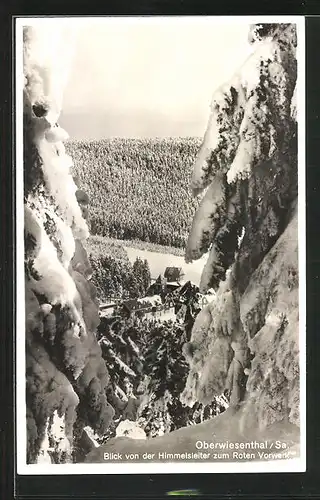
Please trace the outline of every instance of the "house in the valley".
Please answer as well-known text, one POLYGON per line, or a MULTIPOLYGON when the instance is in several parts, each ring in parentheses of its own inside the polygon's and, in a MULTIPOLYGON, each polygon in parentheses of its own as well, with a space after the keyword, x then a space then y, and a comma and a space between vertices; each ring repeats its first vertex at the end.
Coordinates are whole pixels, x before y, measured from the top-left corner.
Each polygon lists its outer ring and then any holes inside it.
POLYGON ((156 280, 152 283, 147 291, 147 295, 148 297, 156 295, 163 297, 166 295, 167 291, 166 287, 167 283, 165 278, 160 274, 156 280))
POLYGON ((182 284, 185 274, 182 268, 180 267, 167 267, 165 270, 164 275, 165 280, 166 278, 167 284, 179 283, 179 287, 182 284))
POLYGON ((174 303, 163 303, 159 295, 155 295, 153 296, 148 296, 143 298, 127 300, 122 303, 120 307, 120 314, 125 317, 129 317, 136 316, 141 318, 152 319, 157 319, 161 320, 168 317, 172 318, 175 314, 174 307, 174 303))
POLYGON ((154 317, 156 312, 163 307, 161 297, 158 295, 154 295, 143 298, 131 299, 123 301, 120 307, 120 313, 124 316, 129 317, 134 315, 140 317, 154 317))
POLYGON ((164 275, 160 274, 156 280, 151 284, 147 292, 148 296, 156 295, 160 295, 163 301, 165 301, 166 296, 170 295, 182 286, 183 282, 184 274, 182 268, 176 267, 167 267, 165 270, 164 275))

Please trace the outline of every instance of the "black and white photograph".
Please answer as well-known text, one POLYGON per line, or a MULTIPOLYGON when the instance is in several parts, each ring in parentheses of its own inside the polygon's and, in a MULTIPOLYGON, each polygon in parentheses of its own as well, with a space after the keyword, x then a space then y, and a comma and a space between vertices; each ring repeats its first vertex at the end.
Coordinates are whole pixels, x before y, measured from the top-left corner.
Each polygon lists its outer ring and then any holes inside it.
POLYGON ((87 17, 16 18, 16 117, 17 309, 16 323, 17 473, 22 474, 88 474, 258 472, 305 472, 305 280, 304 21, 302 17, 111 16, 87 17))

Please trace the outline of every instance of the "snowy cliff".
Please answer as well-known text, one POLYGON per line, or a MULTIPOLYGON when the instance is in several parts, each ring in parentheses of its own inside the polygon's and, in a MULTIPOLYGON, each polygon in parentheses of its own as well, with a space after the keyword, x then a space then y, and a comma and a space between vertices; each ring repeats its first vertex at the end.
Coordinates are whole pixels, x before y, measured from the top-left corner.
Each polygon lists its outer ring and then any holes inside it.
POLYGON ((133 442, 127 439, 113 440, 102 447, 92 451, 87 457, 87 462, 103 461, 103 452, 164 451, 194 452, 196 439, 225 440, 284 439, 299 448, 299 368, 298 277, 297 169, 296 77, 297 73, 296 49, 296 26, 287 24, 253 25, 248 36, 254 50, 252 54, 230 82, 221 87, 213 96, 208 126, 195 164, 191 187, 195 195, 204 194, 193 222, 186 250, 187 262, 198 259, 209 250, 209 255, 201 280, 201 291, 205 292, 212 287, 216 289, 216 298, 201 311, 196 319, 190 341, 183 348, 191 370, 180 400, 190 405, 197 401, 207 404, 224 391, 230 394, 230 407, 226 412, 210 421, 144 442, 133 442))
POLYGON ((74 432, 80 433, 84 425, 89 425, 98 432, 104 433, 113 415, 113 410, 107 401, 105 391, 109 378, 94 332, 99 322, 98 309, 94 288, 90 283, 91 270, 83 243, 88 236, 88 228, 85 218, 87 214, 87 199, 76 185, 70 173, 73 161, 65 152, 63 141, 69 136, 57 123, 62 103, 62 93, 69 63, 70 34, 65 28, 49 27, 25 27, 23 37, 24 51, 24 172, 25 234, 26 347, 27 453, 27 463, 34 463, 38 461, 57 462, 72 461, 72 451, 74 432))

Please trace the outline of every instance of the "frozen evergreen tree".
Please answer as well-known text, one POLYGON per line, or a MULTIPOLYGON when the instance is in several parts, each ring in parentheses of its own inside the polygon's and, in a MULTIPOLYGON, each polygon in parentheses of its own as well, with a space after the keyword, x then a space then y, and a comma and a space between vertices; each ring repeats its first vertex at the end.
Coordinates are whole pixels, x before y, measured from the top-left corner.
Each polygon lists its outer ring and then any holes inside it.
POLYGON ((144 262, 143 260, 142 273, 143 293, 144 291, 143 296, 145 296, 151 284, 151 272, 148 261, 145 258, 144 262))
POLYGON ((132 265, 124 251, 124 255, 96 255, 90 254, 90 263, 92 270, 92 281, 96 287, 100 300, 107 300, 111 298, 135 298, 144 297, 151 283, 151 276, 148 262, 139 258, 132 265))
POLYGON ((297 128, 295 106, 295 91, 297 71, 296 50, 296 26, 291 24, 266 24, 251 26, 249 38, 253 46, 253 53, 232 79, 220 88, 213 96, 208 127, 194 167, 192 189, 196 195, 206 190, 194 219, 186 250, 186 260, 191 261, 210 251, 202 274, 200 288, 204 292, 213 286, 217 291, 216 299, 202 310, 195 322, 190 342, 185 345, 184 352, 190 364, 190 371, 182 399, 187 405, 198 401, 207 403, 224 390, 229 390, 231 405, 236 407, 244 401, 250 410, 245 412, 244 425, 257 425, 262 428, 277 420, 288 419, 293 423, 298 423, 299 379, 297 337, 297 242, 296 219, 297 179, 297 128))
POLYGON ((104 441, 115 435, 117 426, 120 421, 127 419, 131 421, 136 420, 136 414, 139 404, 139 398, 137 398, 137 387, 142 377, 143 363, 144 358, 142 353, 144 346, 141 322, 136 318, 129 318, 124 321, 118 317, 111 317, 103 320, 99 326, 98 331, 99 344, 102 351, 102 356, 105 361, 110 377, 110 383, 107 390, 107 398, 109 402, 115 410, 113 421, 108 430, 103 436, 100 442, 104 441))
POLYGON ((109 373, 117 396, 125 400, 133 395, 135 389, 139 382, 139 378, 142 368, 143 357, 141 351, 141 342, 138 324, 139 320, 132 318, 127 319, 124 323, 123 319, 111 317, 99 326, 99 343, 101 347, 103 357, 110 368, 109 373))
POLYGON ((149 266, 147 260, 143 260, 138 257, 133 264, 133 276, 135 277, 137 289, 139 297, 144 297, 151 283, 151 275, 149 266))
POLYGON ((25 26, 23 30, 23 66, 24 78, 23 99, 23 153, 25 218, 24 222, 25 250, 25 329, 26 351, 26 457, 28 464, 42 461, 58 463, 72 461, 74 445, 84 426, 91 426, 96 432, 104 434, 113 418, 114 410, 107 400, 106 393, 109 383, 109 376, 95 333, 99 320, 98 306, 95 287, 89 281, 92 271, 85 248, 89 233, 86 219, 89 197, 77 187, 71 174, 72 158, 66 154, 64 142, 69 135, 57 124, 60 115, 63 89, 65 84, 73 35, 72 31, 56 25, 42 29, 37 26, 25 26))
POLYGON ((141 401, 138 414, 138 421, 148 437, 152 437, 164 434, 185 426, 201 422, 225 410, 228 401, 223 397, 215 398, 207 406, 196 402, 191 408, 180 401, 180 396, 186 381, 188 370, 188 365, 182 352, 182 348, 186 341, 186 331, 184 327, 174 322, 155 323, 150 329, 146 338, 146 350, 143 371, 144 376, 138 389, 141 394, 141 401))

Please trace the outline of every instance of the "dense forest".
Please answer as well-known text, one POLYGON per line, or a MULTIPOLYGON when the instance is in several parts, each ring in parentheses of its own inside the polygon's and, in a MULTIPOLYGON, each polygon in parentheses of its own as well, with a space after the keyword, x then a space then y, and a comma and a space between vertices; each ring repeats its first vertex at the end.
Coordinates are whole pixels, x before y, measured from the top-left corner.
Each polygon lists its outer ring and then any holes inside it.
POLYGON ((116 258, 110 255, 103 256, 95 258, 90 255, 90 260, 93 273, 91 281, 95 286, 97 291, 97 295, 100 301, 107 300, 111 298, 120 298, 118 299, 144 297, 151 282, 151 276, 148 261, 137 258, 133 265, 128 260, 116 258))
POLYGON ((97 296, 100 302, 104 302, 112 298, 124 299, 125 298, 136 298, 144 296, 151 283, 151 275, 148 263, 145 259, 137 258, 133 264, 129 260, 126 251, 119 242, 102 237, 90 237, 86 243, 86 249, 92 272, 91 283, 95 286, 97 296))
POLYGON ((73 159, 73 175, 78 178, 81 187, 90 197, 90 228, 92 234, 106 236, 123 240, 138 240, 180 248, 185 246, 192 219, 199 202, 197 198, 193 198, 190 189, 190 179, 193 165, 201 141, 195 138, 141 139, 126 139, 117 138, 97 141, 67 141, 66 150, 73 159))
POLYGON ((135 427, 143 431, 146 437, 155 437, 182 427, 196 424, 206 420, 224 411, 228 405, 228 399, 223 395, 216 397, 207 405, 195 402, 191 405, 186 405, 179 400, 186 382, 188 373, 188 365, 182 352, 182 348, 188 338, 185 326, 173 321, 161 321, 133 316, 125 319, 116 314, 108 318, 104 318, 98 328, 98 338, 102 351, 102 355, 107 364, 110 377, 110 384, 107 392, 108 400, 115 410, 113 420, 107 431, 101 438, 97 437, 97 442, 102 443, 115 436, 120 423, 128 420, 135 423, 135 427))

